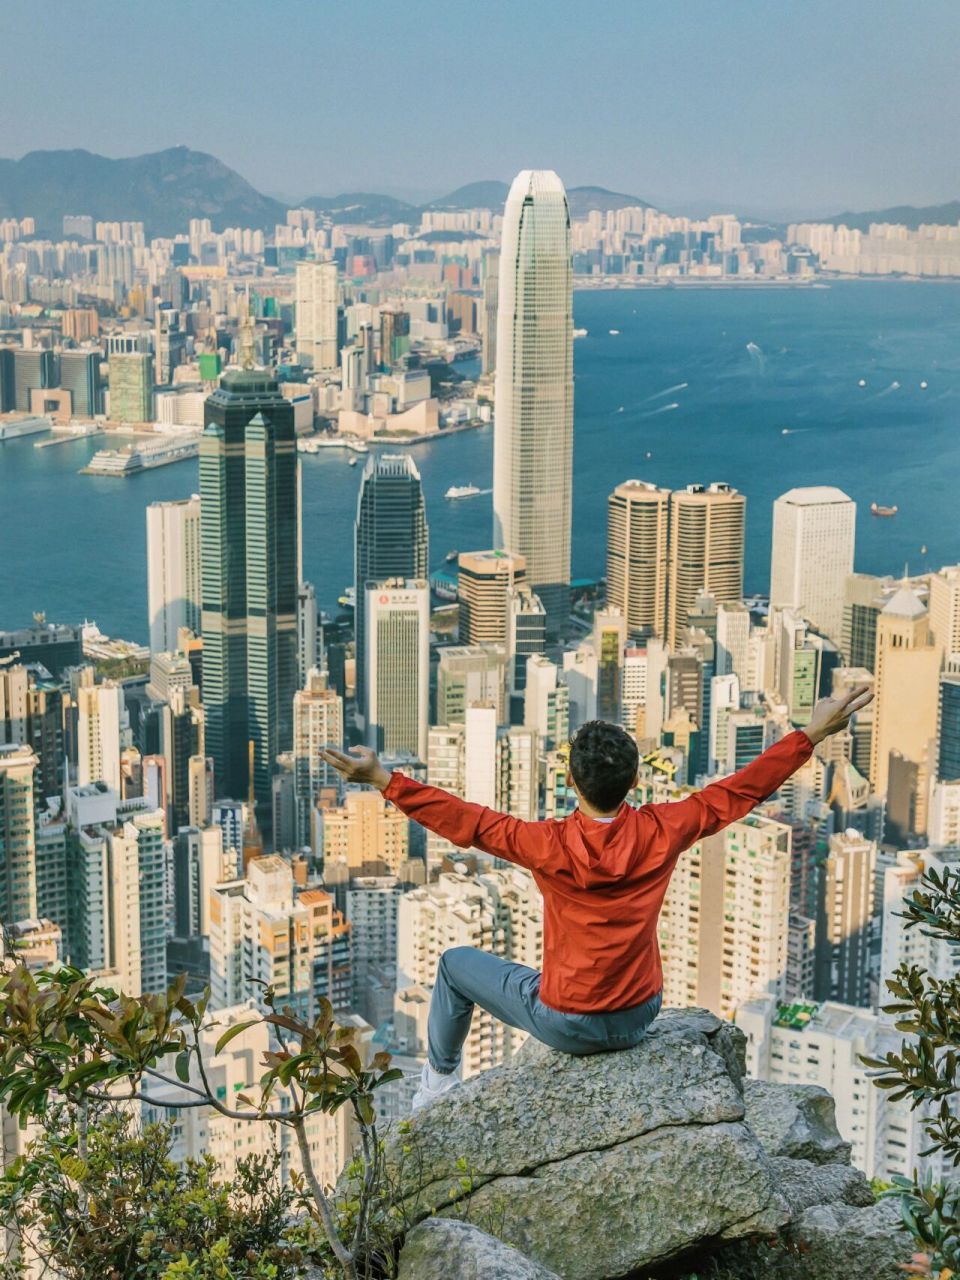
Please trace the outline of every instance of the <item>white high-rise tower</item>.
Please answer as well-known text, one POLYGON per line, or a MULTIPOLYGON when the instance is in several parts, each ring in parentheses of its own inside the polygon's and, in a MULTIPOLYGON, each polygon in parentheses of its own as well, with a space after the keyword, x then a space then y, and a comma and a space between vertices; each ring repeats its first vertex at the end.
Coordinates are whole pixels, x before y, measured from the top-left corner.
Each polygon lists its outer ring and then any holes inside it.
POLYGON ((528 580, 546 608, 548 632, 562 633, 569 613, 572 482, 573 420, 572 273, 569 211, 563 184, 553 171, 525 169, 515 178, 506 202, 500 260, 494 443, 494 546, 525 556, 528 580))
POLYGON ((856 505, 843 491, 829 485, 790 489, 774 502, 773 513, 770 600, 771 606, 795 607, 809 622, 837 642, 841 638, 845 581, 853 569, 856 505))

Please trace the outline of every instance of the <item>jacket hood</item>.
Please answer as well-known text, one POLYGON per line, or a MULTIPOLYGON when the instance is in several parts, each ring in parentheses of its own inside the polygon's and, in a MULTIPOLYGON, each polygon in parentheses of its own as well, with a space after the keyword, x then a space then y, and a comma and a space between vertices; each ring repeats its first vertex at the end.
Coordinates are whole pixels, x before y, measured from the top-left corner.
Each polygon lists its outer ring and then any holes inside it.
POLYGON ((564 820, 562 837, 564 846, 570 858, 569 869, 579 887, 586 889, 609 885, 624 878, 635 864, 638 854, 632 820, 633 808, 625 801, 612 822, 601 822, 586 816, 578 808, 564 820))

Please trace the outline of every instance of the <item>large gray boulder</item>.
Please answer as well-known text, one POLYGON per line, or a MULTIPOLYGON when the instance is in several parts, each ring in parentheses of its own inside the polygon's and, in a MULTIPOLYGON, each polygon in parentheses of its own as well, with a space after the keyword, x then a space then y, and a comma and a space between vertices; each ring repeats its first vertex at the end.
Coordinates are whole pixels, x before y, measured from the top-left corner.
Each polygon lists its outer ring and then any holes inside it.
POLYGON ((786 1200, 793 1216, 797 1217, 806 1209, 816 1205, 843 1204, 859 1207, 874 1205, 875 1197, 865 1176, 861 1171, 852 1167, 838 1164, 817 1165, 809 1161, 782 1157, 772 1157, 769 1161, 777 1187, 786 1200))
POLYGON ((558 1280, 557 1275, 508 1245, 465 1222, 446 1218, 432 1218, 420 1223, 407 1236, 400 1255, 397 1280, 558 1280))
POLYGON ((851 1274, 875 1280, 903 1280, 904 1272, 901 1264, 908 1262, 916 1246, 907 1232, 903 1229, 898 1202, 894 1199, 883 1199, 868 1207, 853 1207, 843 1204, 818 1205, 807 1209, 790 1226, 786 1234, 788 1241, 801 1253, 804 1280, 849 1280, 851 1274))
POLYGON ((815 1085, 768 1083, 751 1079, 744 1081, 745 1118, 768 1155, 806 1160, 816 1164, 849 1164, 851 1147, 841 1137, 836 1125, 834 1100, 827 1090, 815 1085))
POLYGON ((576 1059, 529 1041, 511 1063, 475 1078, 414 1116, 408 1132, 388 1136, 385 1165, 409 1220, 448 1213, 465 1202, 469 1217, 567 1280, 608 1280, 681 1255, 704 1242, 774 1233, 790 1216, 759 1142, 744 1123, 741 1034, 704 1011, 664 1011, 640 1046, 625 1051, 576 1059))

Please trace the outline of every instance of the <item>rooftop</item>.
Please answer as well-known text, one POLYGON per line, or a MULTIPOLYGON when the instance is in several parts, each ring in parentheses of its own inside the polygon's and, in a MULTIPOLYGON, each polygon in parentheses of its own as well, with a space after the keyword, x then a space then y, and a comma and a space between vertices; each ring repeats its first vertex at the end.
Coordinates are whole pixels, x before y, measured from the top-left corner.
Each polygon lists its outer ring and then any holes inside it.
POLYGON ((823 505, 831 503, 851 503, 852 499, 839 488, 832 486, 809 486, 793 488, 782 495, 776 501, 798 506, 815 505, 823 505))
POLYGON ((800 1001, 789 1004, 778 1004, 774 1024, 780 1028, 805 1029, 808 1024, 818 1011, 819 1005, 811 1002, 800 1001))

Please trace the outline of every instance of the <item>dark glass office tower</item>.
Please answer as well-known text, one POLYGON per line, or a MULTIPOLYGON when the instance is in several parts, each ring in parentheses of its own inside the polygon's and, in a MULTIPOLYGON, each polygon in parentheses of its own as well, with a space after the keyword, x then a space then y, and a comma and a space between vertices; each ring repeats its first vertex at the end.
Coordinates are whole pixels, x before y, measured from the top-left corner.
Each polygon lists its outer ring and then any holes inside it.
POLYGON ((71 351, 62 353, 60 357, 60 384, 62 388, 71 391, 73 413, 80 416, 93 416, 102 412, 101 359, 99 352, 71 351))
POLYGON ((270 372, 248 368, 228 370, 207 400, 200 456, 203 692, 206 715, 206 751, 214 758, 217 795, 244 798, 250 789, 248 753, 253 742, 253 788, 261 826, 270 820, 272 774, 277 754, 292 748, 292 701, 297 685, 297 618, 299 502, 293 409, 270 372))
POLYGON ((941 674, 939 683, 937 780, 948 782, 960 781, 960 662, 952 655, 948 660, 947 669, 941 674))
POLYGON ((428 554, 428 527, 419 472, 409 455, 383 454, 369 458, 362 477, 355 528, 355 575, 356 700, 358 714, 366 721, 364 628, 365 582, 390 578, 425 579, 429 577, 428 554))

